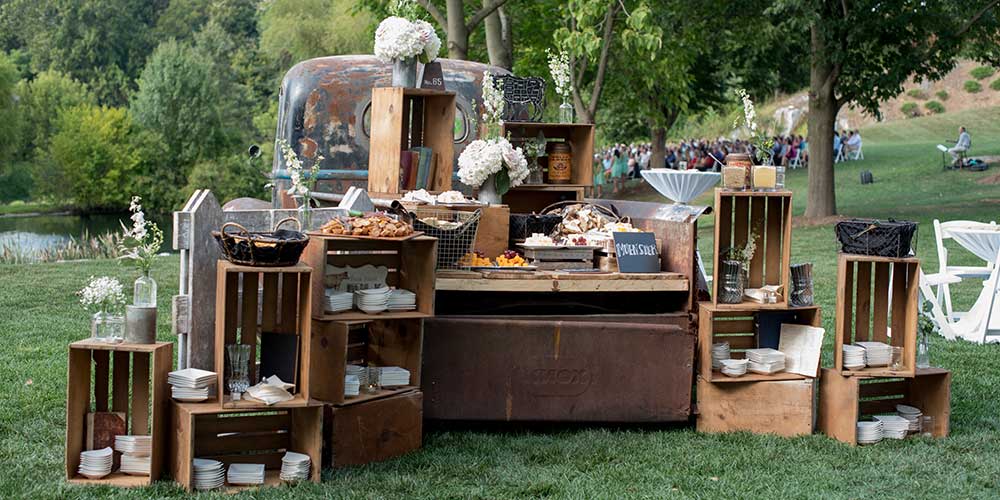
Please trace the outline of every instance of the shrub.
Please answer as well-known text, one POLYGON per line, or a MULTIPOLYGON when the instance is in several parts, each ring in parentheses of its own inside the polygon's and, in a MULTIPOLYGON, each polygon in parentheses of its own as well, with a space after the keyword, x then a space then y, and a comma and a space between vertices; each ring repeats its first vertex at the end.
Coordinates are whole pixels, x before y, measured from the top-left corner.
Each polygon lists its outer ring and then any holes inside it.
POLYGON ((61 112, 73 107, 88 104, 96 104, 96 100, 85 85, 60 72, 48 70, 40 73, 31 81, 23 80, 19 83, 20 101, 24 113, 23 117, 26 135, 23 156, 26 160, 37 150, 46 150, 50 139, 55 132, 56 119, 61 112))
POLYGON ((942 89, 935 93, 936 97, 942 101, 946 101, 949 97, 949 93, 947 91, 942 89))
POLYGON ((996 91, 1000 91, 1000 79, 998 79, 991 82, 990 87, 991 89, 996 91))
POLYGON ((995 73, 995 69, 989 66, 979 66, 970 71, 970 75, 977 80, 983 80, 990 77, 995 73))
POLYGON ((928 98, 926 92, 922 89, 918 88, 907 90, 906 94, 910 97, 921 100, 928 98))
POLYGON ((982 89, 982 85, 978 82, 974 80, 965 81, 963 86, 965 91, 969 93, 979 93, 982 89))
POLYGON ((0 203, 5 203, 22 200, 26 200, 31 197, 34 185, 32 174, 31 165, 24 162, 14 162, 0 169, 0 203))
POLYGON ((935 114, 940 114, 945 112, 944 105, 937 101, 929 101, 925 104, 925 108, 929 111, 935 114))
POLYGON ((902 105, 901 110, 904 115, 910 117, 915 117, 920 115, 918 103, 911 102, 907 102, 902 105))

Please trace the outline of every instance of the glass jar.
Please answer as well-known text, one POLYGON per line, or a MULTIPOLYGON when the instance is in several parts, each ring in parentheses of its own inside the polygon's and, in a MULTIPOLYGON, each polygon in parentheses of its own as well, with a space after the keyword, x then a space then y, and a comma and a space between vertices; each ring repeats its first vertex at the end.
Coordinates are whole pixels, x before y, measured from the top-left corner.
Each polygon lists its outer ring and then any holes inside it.
POLYGON ((134 292, 133 305, 140 307, 157 307, 157 283, 150 275, 147 269, 140 277, 135 280, 134 285, 134 292))
POLYGON ((538 184, 543 184, 544 182, 542 170, 537 157, 533 157, 529 159, 528 169, 529 167, 529 175, 525 181, 525 184, 529 184, 533 185, 538 184))
POLYGON ((109 343, 120 343, 124 340, 125 326, 125 319, 123 316, 104 311, 99 311, 92 316, 92 338, 97 341, 109 343))
POLYGON ((381 372, 379 367, 375 366, 369 366, 365 368, 367 377, 361 388, 362 392, 369 394, 377 394, 381 389, 381 372))
POLYGON ((743 191, 749 186, 749 175, 747 170, 751 168, 752 163, 749 155, 744 153, 733 153, 726 156, 726 164, 722 169, 722 183, 724 189, 743 191))
POLYGON ((548 164, 548 182, 554 184, 566 184, 571 182, 572 178, 572 159, 571 148, 569 144, 565 142, 554 142, 549 145, 548 164))
POLYGON ((563 97, 563 101, 559 108, 559 123, 574 123, 574 111, 573 107, 569 102, 567 97, 563 97))
POLYGON ((764 165, 753 166, 753 188, 757 191, 774 191, 776 186, 776 180, 777 176, 776 167, 764 165))
POLYGON ((250 345, 244 344, 227 344, 226 351, 229 359, 227 388, 233 401, 242 400, 242 394, 250 387, 249 375, 250 349, 250 345))
POLYGON ((904 348, 897 346, 891 346, 891 361, 890 366, 891 370, 899 371, 904 369, 904 348))
POLYGON ((814 302, 813 289, 812 264, 810 263, 792 265, 790 269, 792 289, 789 299, 789 305, 793 307, 799 307, 812 306, 814 302))
POLYGON ((916 356, 916 368, 929 368, 931 365, 929 355, 929 335, 925 332, 921 330, 918 341, 916 356))
POLYGON ((743 266, 742 262, 733 260, 727 260, 722 262, 721 282, 719 288, 719 293, 718 302, 728 304, 738 304, 742 302, 747 281, 746 271, 743 266))
POLYGON ((920 418, 920 428, 921 436, 929 438, 935 437, 936 423, 933 415, 922 415, 920 418))
POLYGON ((775 169, 776 171, 775 188, 776 191, 780 191, 785 189, 785 184, 786 166, 776 166, 775 169))

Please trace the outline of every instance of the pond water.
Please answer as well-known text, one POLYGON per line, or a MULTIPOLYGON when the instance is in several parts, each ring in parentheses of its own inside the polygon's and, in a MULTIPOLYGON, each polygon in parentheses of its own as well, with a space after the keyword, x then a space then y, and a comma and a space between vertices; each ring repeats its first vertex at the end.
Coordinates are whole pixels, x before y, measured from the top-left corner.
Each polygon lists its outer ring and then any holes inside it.
MULTIPOLYGON (((71 238, 80 239, 85 236, 95 236, 110 232, 121 232, 120 220, 130 224, 129 213, 119 214, 75 215, 63 214, 50 214, 23 216, 0 216, 0 247, 17 248, 24 253, 56 248, 69 242, 71 238)), ((169 251, 170 247, 172 224, 156 221, 165 234, 165 243, 162 250, 169 251)))

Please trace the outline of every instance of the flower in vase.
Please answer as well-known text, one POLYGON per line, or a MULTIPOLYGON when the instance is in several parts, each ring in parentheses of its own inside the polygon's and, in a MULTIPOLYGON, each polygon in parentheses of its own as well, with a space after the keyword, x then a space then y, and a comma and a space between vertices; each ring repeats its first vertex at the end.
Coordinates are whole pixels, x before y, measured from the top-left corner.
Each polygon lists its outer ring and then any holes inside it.
POLYGON ((514 148, 506 138, 496 138, 494 139, 480 139, 472 142, 465 148, 459 158, 459 179, 465 184, 472 187, 480 187, 491 175, 500 173, 505 170, 510 184, 503 186, 498 186, 498 191, 503 194, 510 188, 520 186, 530 173, 527 163, 521 148, 514 148))
POLYGON ((122 223, 123 237, 118 247, 122 259, 134 261, 137 268, 145 274, 149 271, 163 243, 163 234, 156 224, 146 220, 139 196, 132 196, 129 209, 132 213, 130 219, 132 223, 131 228, 122 223))
POLYGON ((492 75, 489 71, 485 71, 482 86, 482 95, 484 110, 483 119, 489 129, 491 125, 503 125, 502 114, 505 106, 503 89, 497 85, 492 75))
POLYGON ((555 88, 556 93, 566 99, 572 91, 570 67, 568 54, 564 51, 557 53, 552 52, 550 48, 546 50, 548 58, 548 64, 555 88))
POLYGON ((413 24, 422 34, 422 38, 424 42, 424 47, 423 52, 420 56, 421 62, 425 64, 429 63, 435 60, 440 52, 442 43, 436 32, 431 24, 422 20, 414 20, 413 24))
MULTIPOLYGON (((407 19, 396 16, 390 16, 383 20, 376 30, 375 37, 374 52, 377 58, 384 63, 389 63, 393 61, 411 58, 423 54, 429 41, 427 33, 417 25, 407 19)), ((438 40, 438 49, 440 49, 440 40, 438 40)))
POLYGON ((92 277, 86 286, 76 293, 80 296, 80 301, 81 305, 88 309, 96 312, 103 311, 105 312, 114 310, 119 308, 124 304, 126 299, 123 290, 123 286, 117 279, 105 276, 97 278, 92 277))

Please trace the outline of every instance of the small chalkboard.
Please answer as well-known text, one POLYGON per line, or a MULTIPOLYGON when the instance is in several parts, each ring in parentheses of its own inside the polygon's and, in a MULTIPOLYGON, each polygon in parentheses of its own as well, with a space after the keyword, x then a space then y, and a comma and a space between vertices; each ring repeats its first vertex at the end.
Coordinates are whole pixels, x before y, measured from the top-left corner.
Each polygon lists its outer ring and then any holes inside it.
POLYGON ((419 88, 445 91, 446 88, 441 65, 437 60, 424 65, 423 68, 421 83, 419 88))
POLYGON ((654 233, 649 232, 613 232, 619 272, 625 273, 660 273, 660 262, 654 233))
POLYGON ((267 332, 262 332, 260 347, 260 367, 259 378, 263 379, 276 374, 283 382, 299 385, 296 375, 298 364, 299 335, 267 332))

